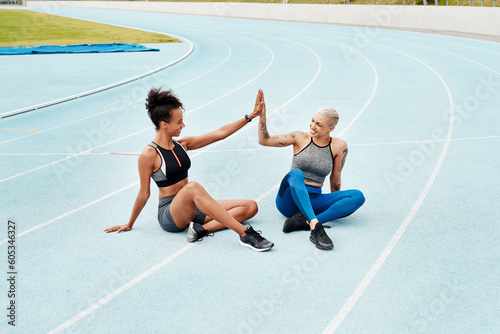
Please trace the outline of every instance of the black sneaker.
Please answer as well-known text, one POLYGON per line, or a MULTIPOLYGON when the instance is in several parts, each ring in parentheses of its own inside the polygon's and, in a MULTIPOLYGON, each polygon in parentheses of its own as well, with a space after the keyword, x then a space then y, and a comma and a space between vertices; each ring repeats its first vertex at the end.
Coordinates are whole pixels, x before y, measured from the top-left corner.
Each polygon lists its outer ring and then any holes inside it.
POLYGON ((272 248, 274 244, 261 236, 261 231, 255 231, 251 226, 245 231, 246 235, 244 237, 240 237, 240 244, 245 247, 247 247, 259 252, 266 251, 272 248))
POLYGON ((334 246, 331 240, 326 233, 322 224, 318 222, 319 223, 316 223, 315 227, 311 232, 310 241, 314 243, 318 249, 326 250, 333 249, 334 246))
POLYGON ((197 223, 191 222, 189 226, 188 231, 187 238, 188 242, 194 242, 198 240, 202 240, 204 236, 210 235, 207 230, 204 229, 202 225, 197 223))
POLYGON ((292 217, 285 220, 283 227, 283 232, 286 233, 302 230, 309 231, 310 229, 310 225, 308 224, 306 219, 300 211, 292 217))

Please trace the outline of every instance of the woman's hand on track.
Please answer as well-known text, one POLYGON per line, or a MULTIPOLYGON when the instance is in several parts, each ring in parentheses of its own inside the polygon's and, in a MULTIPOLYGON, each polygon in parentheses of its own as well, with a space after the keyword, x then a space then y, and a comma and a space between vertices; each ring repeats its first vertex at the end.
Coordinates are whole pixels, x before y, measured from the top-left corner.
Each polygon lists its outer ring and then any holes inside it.
POLYGON ((123 224, 125 225, 118 225, 107 228, 104 230, 106 233, 115 232, 119 233, 123 231, 130 231, 132 228, 127 224, 123 224))

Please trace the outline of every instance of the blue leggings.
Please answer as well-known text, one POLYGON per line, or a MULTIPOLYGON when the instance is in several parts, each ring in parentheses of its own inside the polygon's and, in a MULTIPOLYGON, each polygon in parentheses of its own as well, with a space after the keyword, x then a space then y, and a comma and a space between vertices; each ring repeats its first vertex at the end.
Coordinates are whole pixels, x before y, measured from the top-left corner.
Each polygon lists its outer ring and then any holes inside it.
POLYGON ((363 205, 365 199, 363 193, 358 190, 348 190, 322 194, 321 187, 314 187, 305 184, 303 171, 297 169, 292 169, 283 179, 276 198, 276 204, 279 211, 286 217, 291 217, 301 211, 309 222, 315 218, 321 223, 323 223, 350 215, 363 205))

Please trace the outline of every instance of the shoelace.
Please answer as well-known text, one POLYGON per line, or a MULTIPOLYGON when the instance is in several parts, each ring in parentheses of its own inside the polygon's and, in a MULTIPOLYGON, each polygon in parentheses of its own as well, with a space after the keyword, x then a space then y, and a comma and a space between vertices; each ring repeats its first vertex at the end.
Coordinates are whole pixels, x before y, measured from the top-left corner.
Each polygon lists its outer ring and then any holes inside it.
POLYGON ((254 230, 252 226, 249 227, 250 233, 250 234, 254 236, 257 240, 259 242, 265 239, 260 235, 263 232, 260 230, 254 230))
POLYGON ((325 231, 323 226, 319 226, 321 227, 318 227, 318 233, 320 237, 323 237, 327 235, 325 231))
POLYGON ((214 236, 214 232, 209 232, 205 230, 206 233, 201 237, 197 239, 199 240, 196 241, 201 241, 204 239, 202 238, 208 237, 212 237, 214 236))

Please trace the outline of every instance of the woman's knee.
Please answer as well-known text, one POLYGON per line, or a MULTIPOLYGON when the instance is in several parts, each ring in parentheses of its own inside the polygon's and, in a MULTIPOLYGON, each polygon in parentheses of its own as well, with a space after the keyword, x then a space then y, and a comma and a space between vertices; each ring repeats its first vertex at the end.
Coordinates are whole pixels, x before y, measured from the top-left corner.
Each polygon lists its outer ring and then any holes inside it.
POLYGON ((258 212, 258 206, 256 202, 252 200, 248 200, 245 204, 247 215, 251 217, 255 216, 258 212))
POLYGON ((365 197, 363 193, 361 191, 354 189, 349 191, 351 192, 350 196, 355 202, 357 205, 359 207, 363 205, 365 201, 365 197))
POLYGON ((304 179, 304 174, 302 170, 298 169, 292 169, 288 174, 293 177, 297 177, 303 179, 304 179))
POLYGON ((183 188, 183 190, 189 192, 193 194, 193 195, 198 193, 204 189, 200 184, 194 181, 189 181, 183 188))
POLYGON ((286 175, 288 185, 292 187, 300 187, 304 185, 304 174, 302 170, 298 169, 293 169, 286 175))

